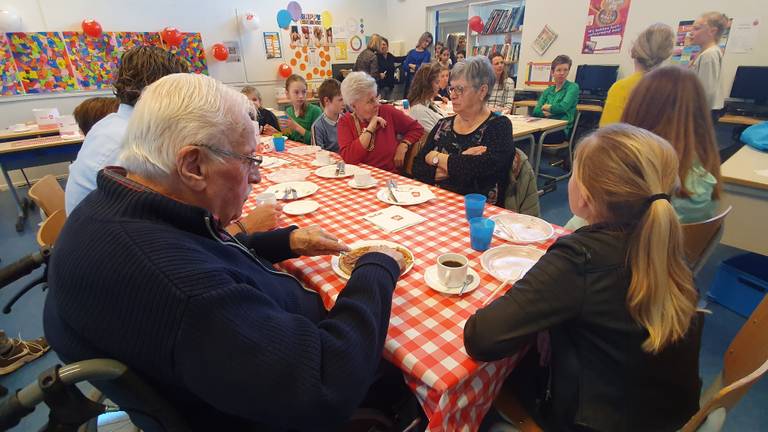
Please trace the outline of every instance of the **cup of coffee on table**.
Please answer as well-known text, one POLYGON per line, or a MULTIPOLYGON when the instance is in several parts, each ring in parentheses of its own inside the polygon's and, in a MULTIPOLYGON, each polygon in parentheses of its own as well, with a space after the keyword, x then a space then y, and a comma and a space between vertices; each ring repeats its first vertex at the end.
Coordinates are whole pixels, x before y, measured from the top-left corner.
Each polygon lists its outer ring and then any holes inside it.
POLYGON ((468 260, 464 255, 449 253, 438 256, 437 263, 437 274, 439 282, 444 286, 448 288, 457 288, 463 285, 464 281, 466 280, 468 269, 468 260))
POLYGON ((371 175, 371 171, 366 169, 359 169, 355 171, 354 178, 355 185, 360 186, 367 186, 375 182, 371 175))
POLYGON ((331 160, 331 156, 329 151, 323 150, 321 150, 316 153, 316 158, 315 160, 317 164, 328 165, 332 164, 331 160))

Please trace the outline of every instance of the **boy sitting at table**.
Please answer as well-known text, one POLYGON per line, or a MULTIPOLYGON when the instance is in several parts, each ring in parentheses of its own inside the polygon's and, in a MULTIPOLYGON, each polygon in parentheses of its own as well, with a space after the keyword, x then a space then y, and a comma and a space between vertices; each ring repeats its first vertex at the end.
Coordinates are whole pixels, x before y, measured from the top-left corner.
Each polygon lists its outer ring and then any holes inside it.
POLYGON ((332 78, 324 80, 318 90, 318 96, 320 103, 323 108, 323 114, 311 125, 311 144, 319 146, 325 150, 338 153, 339 149, 337 130, 337 123, 344 106, 340 88, 340 82, 332 78))

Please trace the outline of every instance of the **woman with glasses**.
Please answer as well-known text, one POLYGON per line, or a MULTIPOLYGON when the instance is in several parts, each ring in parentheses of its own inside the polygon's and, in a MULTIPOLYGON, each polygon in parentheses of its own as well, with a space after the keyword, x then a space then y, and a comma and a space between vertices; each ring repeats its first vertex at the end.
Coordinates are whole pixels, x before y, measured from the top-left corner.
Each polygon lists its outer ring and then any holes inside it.
POLYGON ((497 203, 507 184, 508 170, 515 154, 511 122, 504 116, 495 115, 486 105, 495 82, 495 73, 487 57, 470 57, 463 62, 457 63, 452 70, 449 91, 455 115, 439 120, 430 133, 424 146, 416 157, 413 169, 415 178, 429 184, 434 184, 460 194, 479 193, 485 195, 490 203, 497 203))
POLYGON ((417 121, 390 105, 379 105, 376 80, 364 72, 351 72, 341 84, 342 97, 352 111, 339 118, 338 126, 339 152, 345 162, 355 164, 362 163, 393 172, 403 167, 405 156, 410 146, 420 140, 424 133, 424 129, 417 121))

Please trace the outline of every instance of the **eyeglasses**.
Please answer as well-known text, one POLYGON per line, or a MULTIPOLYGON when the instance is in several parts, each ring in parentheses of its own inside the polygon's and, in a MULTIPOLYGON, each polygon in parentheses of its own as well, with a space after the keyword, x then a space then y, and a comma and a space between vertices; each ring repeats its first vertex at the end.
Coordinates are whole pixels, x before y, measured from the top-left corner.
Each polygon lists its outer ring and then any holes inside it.
POLYGON ((449 94, 455 93, 458 96, 462 96, 465 90, 465 86, 449 86, 448 89, 449 94))
POLYGON ((241 160, 243 162, 248 164, 248 167, 251 171, 260 166, 263 160, 262 156, 246 155, 240 154, 229 151, 205 144, 196 144, 192 146, 205 148, 210 151, 216 154, 223 156, 241 160))

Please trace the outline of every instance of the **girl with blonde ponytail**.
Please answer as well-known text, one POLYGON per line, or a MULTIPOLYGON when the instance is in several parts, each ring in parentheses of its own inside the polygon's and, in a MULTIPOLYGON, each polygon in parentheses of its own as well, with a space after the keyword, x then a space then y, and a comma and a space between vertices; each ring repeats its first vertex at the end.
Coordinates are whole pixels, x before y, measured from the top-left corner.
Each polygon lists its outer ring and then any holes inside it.
POLYGON ((528 345, 537 332, 549 330, 551 357, 549 369, 542 369, 534 349, 520 361, 511 378, 519 398, 545 430, 645 431, 678 430, 698 409, 699 392, 698 357, 702 321, 696 316, 697 294, 684 258, 681 227, 670 199, 678 184, 678 154, 666 140, 644 129, 620 123, 597 130, 579 143, 569 188, 569 203, 573 213, 587 220, 589 225, 557 240, 535 266, 503 296, 474 314, 467 322, 464 331, 466 351, 476 360, 491 361, 511 356, 528 345))

